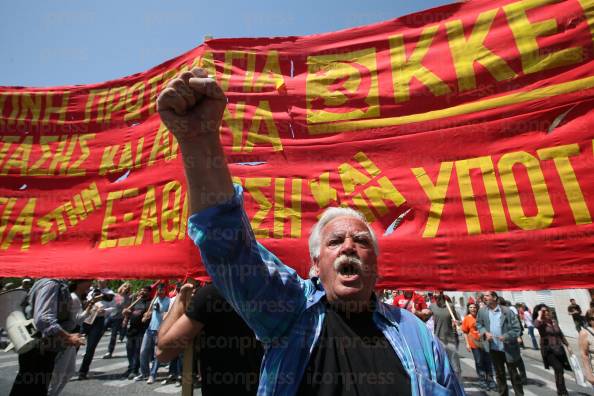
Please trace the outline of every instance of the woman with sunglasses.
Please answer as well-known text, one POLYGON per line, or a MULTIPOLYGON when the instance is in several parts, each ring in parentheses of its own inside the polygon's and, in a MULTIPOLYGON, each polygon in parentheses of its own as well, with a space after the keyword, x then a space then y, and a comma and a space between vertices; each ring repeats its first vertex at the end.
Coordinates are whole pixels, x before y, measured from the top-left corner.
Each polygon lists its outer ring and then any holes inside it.
POLYGON ((586 322, 580 331, 579 336, 579 344, 580 354, 582 358, 582 362, 585 379, 593 385, 594 385, 594 308, 590 308, 586 313, 585 318, 586 322))
POLYGON ((558 324, 553 318, 548 306, 543 304, 536 307, 533 312, 533 317, 537 316, 534 321, 534 326, 538 329, 540 336, 541 352, 545 368, 552 367, 554 371, 557 390, 557 395, 568 395, 564 379, 564 369, 572 370, 567 357, 563 345, 570 347, 558 324))

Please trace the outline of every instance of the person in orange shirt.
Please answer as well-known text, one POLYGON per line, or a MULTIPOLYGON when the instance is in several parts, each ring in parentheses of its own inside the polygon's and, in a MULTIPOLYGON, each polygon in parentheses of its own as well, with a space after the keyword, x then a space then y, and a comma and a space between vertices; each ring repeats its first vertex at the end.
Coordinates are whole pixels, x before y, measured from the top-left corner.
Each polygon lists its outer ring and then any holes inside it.
POLYGON ((489 390, 496 390, 496 385, 493 379, 493 370, 489 354, 482 348, 480 335, 476 326, 476 319, 478 308, 475 303, 467 303, 467 314, 462 321, 461 330, 463 331, 466 342, 466 347, 469 352, 472 352, 475 362, 475 366, 479 381, 479 385, 482 389, 489 390))

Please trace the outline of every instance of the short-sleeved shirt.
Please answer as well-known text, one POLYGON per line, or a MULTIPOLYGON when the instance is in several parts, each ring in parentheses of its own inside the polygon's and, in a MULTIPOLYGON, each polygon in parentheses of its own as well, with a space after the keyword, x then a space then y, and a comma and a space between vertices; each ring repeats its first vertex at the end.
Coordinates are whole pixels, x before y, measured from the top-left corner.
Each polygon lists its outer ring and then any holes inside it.
POLYGON ((161 325, 163 318, 164 314, 169 310, 170 304, 170 298, 166 296, 162 298, 157 296, 153 304, 152 314, 149 326, 149 330, 158 331, 161 325))
POLYGON ((424 309, 427 309, 427 305, 423 297, 415 293, 410 297, 412 298, 407 298, 404 294, 400 294, 394 297, 393 304, 395 306, 412 311, 413 305, 416 311, 420 311, 424 309))
POLYGON ((204 324, 200 340, 200 370, 202 378, 202 392, 203 396, 218 395, 256 395, 259 381, 259 374, 263 353, 262 345, 257 340, 253 332, 220 294, 214 286, 207 285, 198 289, 194 295, 187 309, 186 314, 189 318, 204 324))
POLYGON ((433 312, 434 326, 434 333, 437 337, 440 340, 444 343, 457 343, 458 339, 457 334, 452 324, 452 318, 449 311, 446 306, 441 307, 437 304, 432 304, 429 309, 433 312))
POLYGON ((150 300, 141 300, 134 304, 131 308, 131 312, 129 318, 129 326, 127 334, 128 337, 135 337, 142 336, 146 330, 148 326, 148 321, 143 322, 142 319, 150 304, 150 300))
POLYGON ((480 339, 480 334, 477 329, 476 324, 476 318, 470 314, 465 316, 462 322, 461 329, 464 333, 468 334, 468 340, 471 348, 476 349, 480 347, 476 344, 480 339))

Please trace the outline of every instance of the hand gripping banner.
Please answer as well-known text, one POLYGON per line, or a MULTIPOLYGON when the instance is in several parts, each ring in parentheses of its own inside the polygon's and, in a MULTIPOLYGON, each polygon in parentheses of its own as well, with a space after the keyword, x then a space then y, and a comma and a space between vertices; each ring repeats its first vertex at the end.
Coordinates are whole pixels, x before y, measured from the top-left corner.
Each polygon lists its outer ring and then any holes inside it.
POLYGON ((229 100, 221 128, 221 137, 235 181, 244 187, 246 208, 257 238, 286 263, 306 276, 308 269, 307 236, 318 215, 329 206, 350 206, 363 212, 380 237, 380 287, 428 289, 526 289, 594 286, 594 109, 594 0, 481 1, 451 4, 386 22, 332 33, 298 37, 215 39, 146 72, 101 84, 45 88, 0 87, 0 276, 138 278, 205 276, 197 250, 186 236, 188 204, 179 146, 161 122, 154 106, 159 91, 178 73, 196 66, 206 68, 222 87, 229 100))

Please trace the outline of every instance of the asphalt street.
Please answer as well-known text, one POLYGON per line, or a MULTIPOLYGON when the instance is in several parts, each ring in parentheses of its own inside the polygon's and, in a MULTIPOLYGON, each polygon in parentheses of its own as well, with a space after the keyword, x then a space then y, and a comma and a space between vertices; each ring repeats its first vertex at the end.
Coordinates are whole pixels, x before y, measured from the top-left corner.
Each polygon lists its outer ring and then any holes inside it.
MULTIPOLYGON (((117 343, 113 359, 101 359, 106 352, 109 332, 105 334, 98 347, 89 374, 89 379, 81 381, 74 379, 66 385, 63 395, 68 396, 86 396, 94 394, 132 396, 130 395, 156 396, 166 394, 181 394, 181 388, 173 384, 163 385, 159 382, 167 376, 167 368, 160 368, 158 378, 155 384, 150 385, 143 381, 139 382, 119 378, 128 366, 124 343, 117 343)), ((528 385, 524 389, 526 396, 555 396, 556 392, 553 374, 552 370, 545 370, 539 352, 529 349, 525 349, 523 355, 529 379, 528 385)), ((464 388, 469 396, 494 396, 497 392, 486 392, 479 389, 472 356, 464 348, 460 348, 460 353, 462 357, 463 379, 464 388)), ((8 395, 18 367, 17 355, 12 353, 0 353, 0 395, 8 395)), ((570 395, 594 395, 594 391, 577 386, 571 373, 566 372, 565 376, 567 385, 570 395)), ((80 365, 84 351, 82 347, 77 358, 77 370, 80 365)), ((578 351, 574 339, 569 339, 574 351, 578 351)), ((200 388, 194 388, 194 396, 201 396, 200 388)))

